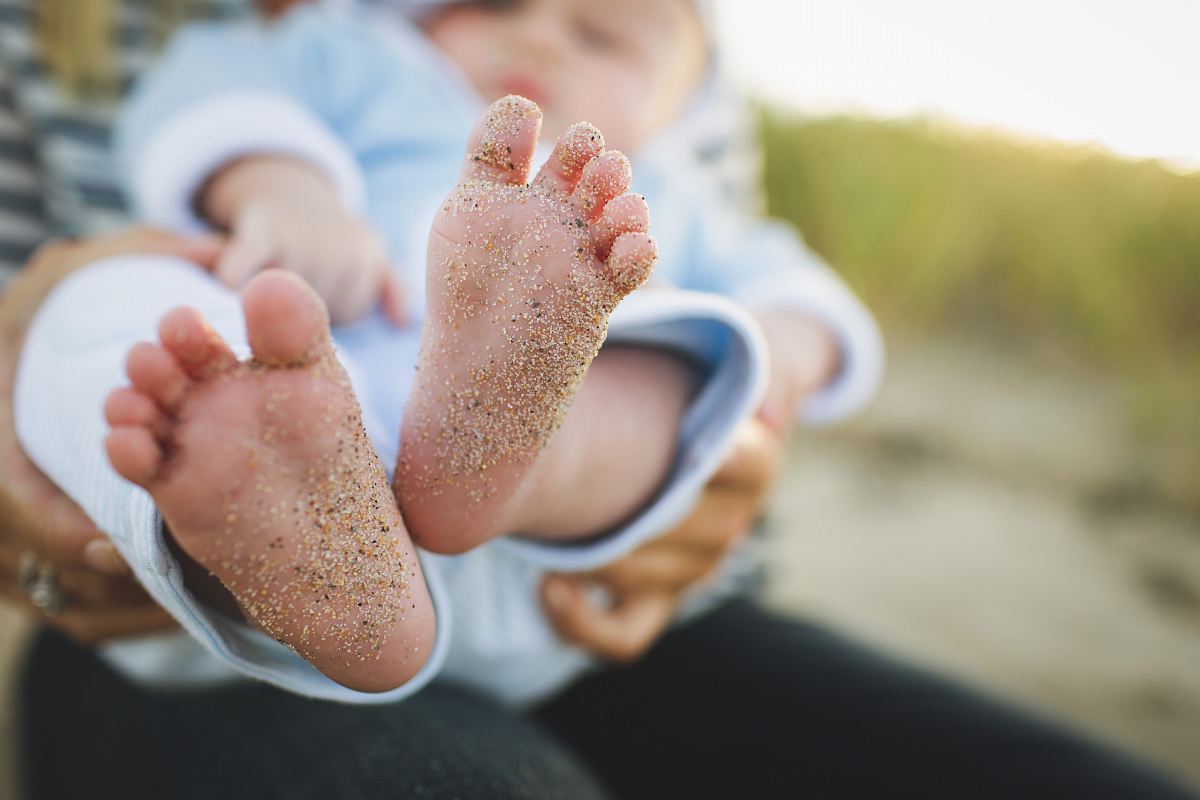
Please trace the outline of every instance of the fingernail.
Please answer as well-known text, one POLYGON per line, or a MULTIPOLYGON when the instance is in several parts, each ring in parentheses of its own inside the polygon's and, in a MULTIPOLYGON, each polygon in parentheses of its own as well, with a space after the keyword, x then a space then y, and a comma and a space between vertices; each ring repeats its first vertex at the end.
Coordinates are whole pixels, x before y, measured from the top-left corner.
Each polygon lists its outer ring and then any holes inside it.
POLYGON ((95 539, 87 544, 84 549, 82 555, 84 562, 93 569, 111 575, 123 575, 128 574, 129 570, 122 558, 110 542, 102 539, 95 539))

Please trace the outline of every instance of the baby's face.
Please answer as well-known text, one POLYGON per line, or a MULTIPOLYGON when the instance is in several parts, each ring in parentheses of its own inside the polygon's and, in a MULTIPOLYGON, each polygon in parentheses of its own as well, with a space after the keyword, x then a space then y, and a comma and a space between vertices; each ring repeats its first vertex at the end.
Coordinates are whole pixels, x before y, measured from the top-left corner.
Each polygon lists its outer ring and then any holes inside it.
POLYGON ((690 0, 480 0, 454 3, 435 13, 424 26, 432 40, 461 68, 486 102, 513 92, 536 101, 545 112, 544 136, 557 138, 571 123, 585 119, 600 128, 610 146, 631 153, 678 114, 704 71, 707 54, 703 29, 690 0))

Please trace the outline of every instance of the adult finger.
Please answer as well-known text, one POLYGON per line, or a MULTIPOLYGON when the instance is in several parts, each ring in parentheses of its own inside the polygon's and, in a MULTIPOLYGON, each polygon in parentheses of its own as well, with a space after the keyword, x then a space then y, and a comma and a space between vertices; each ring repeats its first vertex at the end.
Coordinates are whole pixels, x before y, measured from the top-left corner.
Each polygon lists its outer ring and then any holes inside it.
POLYGON ((53 240, 38 248, 31 258, 28 267, 35 269, 61 269, 68 270, 111 256, 127 254, 143 254, 176 256, 193 262, 203 267, 211 268, 221 252, 222 238, 215 235, 187 237, 160 229, 138 226, 83 240, 53 240))
POLYGON ((703 553, 724 553, 735 542, 749 532, 759 512, 760 507, 759 494, 737 484, 713 485, 706 487, 693 510, 686 519, 670 531, 644 545, 648 549, 661 548, 665 549, 686 548, 703 553))
MULTIPOLYGON (((96 572, 87 567, 79 567, 58 563, 33 555, 38 565, 53 568, 56 582, 72 603, 88 607, 117 606, 152 602, 149 596, 137 581, 129 577, 117 577, 96 572)), ((3 548, 0 552, 0 583, 19 586, 19 576, 26 559, 31 556, 31 551, 16 551, 11 548, 3 548)))
POLYGON ((32 607, 24 593, 12 585, 0 585, 0 596, 25 612, 39 623, 63 632, 81 645, 92 646, 123 638, 151 634, 175 629, 179 624, 166 611, 151 602, 130 606, 100 609, 86 608, 67 608, 54 615, 47 615, 32 607))
MULTIPOLYGON (((137 228, 81 241, 56 240, 42 245, 30 257, 24 269, 19 271, 6 286, 0 301, 0 345, 15 345, 20 341, 42 301, 58 282, 79 267, 112 256, 124 254, 153 253, 179 256, 207 267, 215 258, 220 244, 212 237, 189 239, 155 229, 137 228)), ((0 369, 9 370, 11 365, 0 365, 0 369)))
POLYGON ((26 463, 22 469, 5 470, 6 492, 0 492, 0 514, 3 518, 1 539, 26 549, 33 549, 57 561, 73 564, 89 563, 110 574, 121 574, 125 571, 119 561, 112 558, 100 558, 93 542, 106 541, 101 533, 83 511, 31 464, 26 463))
POLYGON ((629 663, 644 653, 666 629, 675 612, 676 598, 671 594, 649 592, 619 597, 611 608, 603 608, 594 604, 580 581, 560 574, 545 577, 541 586, 541 598, 548 620, 563 640, 581 647, 602 658, 620 663, 629 663))
MULTIPOLYGON (((53 493, 45 497, 41 505, 43 515, 37 526, 42 531, 41 542, 53 557, 77 563, 90 563, 89 548, 96 548, 96 543, 105 541, 104 536, 74 501, 53 487, 53 493)), ((104 571, 114 574, 122 574, 117 561, 110 559, 95 559, 96 565, 104 571)))
POLYGON ((178 256, 210 271, 214 269, 226 245, 226 241, 223 237, 213 234, 196 237, 189 237, 171 243, 165 254, 178 256))
POLYGON ((713 572, 721 562, 721 558, 677 547, 673 548, 649 548, 641 549, 616 562, 588 573, 587 577, 621 595, 645 592, 662 592, 679 593, 713 572))
POLYGON ((101 537, 90 541, 86 544, 82 552, 83 560, 89 567, 101 573, 114 577, 131 577, 133 573, 129 565, 115 547, 107 538, 101 537))
MULTIPOLYGON (((96 240, 96 246, 108 251, 107 255, 136 254, 175 256, 207 269, 214 267, 226 244, 226 237, 212 233, 195 236, 184 236, 159 229, 144 227, 133 227, 113 235, 111 239, 96 240)), ((80 247, 89 246, 85 241, 80 247)))
POLYGON ((732 449, 710 482, 714 485, 738 485, 765 491, 770 485, 782 467, 784 452, 782 441, 767 426, 757 419, 750 419, 741 425, 736 432, 732 449))
POLYGON ((54 619, 53 624, 81 645, 90 647, 122 639, 171 631, 179 628, 179 623, 167 612, 157 605, 83 612, 64 612, 61 619, 54 619))

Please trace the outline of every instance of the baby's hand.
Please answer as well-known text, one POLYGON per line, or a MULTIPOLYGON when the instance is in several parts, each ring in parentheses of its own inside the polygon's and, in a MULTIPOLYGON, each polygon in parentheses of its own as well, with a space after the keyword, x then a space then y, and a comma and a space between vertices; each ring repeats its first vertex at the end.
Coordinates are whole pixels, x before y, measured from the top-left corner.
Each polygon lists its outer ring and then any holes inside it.
POLYGON ((761 325, 770 358, 770 368, 766 394, 757 416, 777 435, 785 437, 796 421, 798 412, 809 397, 829 383, 840 367, 841 353, 836 337, 823 322, 797 311, 777 310, 757 313, 756 318, 761 325))
POLYGON ((306 165, 288 158, 256 157, 237 162, 219 174, 201 196, 201 207, 213 220, 230 228, 230 239, 214 270, 218 278, 231 287, 240 288, 256 273, 268 267, 279 267, 298 274, 312 285, 327 304, 333 324, 346 323, 365 316, 379 301, 392 322, 403 325, 405 312, 402 287, 389 266, 383 241, 367 224, 348 213, 324 177, 306 165))

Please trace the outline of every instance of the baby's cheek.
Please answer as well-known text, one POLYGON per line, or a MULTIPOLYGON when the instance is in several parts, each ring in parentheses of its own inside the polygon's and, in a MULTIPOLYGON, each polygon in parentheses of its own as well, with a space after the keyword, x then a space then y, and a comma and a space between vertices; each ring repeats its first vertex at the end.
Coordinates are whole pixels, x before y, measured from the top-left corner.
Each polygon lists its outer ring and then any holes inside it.
POLYGON ((635 120, 642 115, 647 86, 642 77, 629 65, 615 64, 611 59, 577 54, 547 78, 553 78, 553 99, 544 110, 546 118, 542 127, 542 138, 557 138, 576 122, 586 120, 599 128, 610 148, 624 151, 639 143, 631 135, 635 120))
POLYGON ((546 110, 542 128, 542 141, 554 142, 574 123, 584 121, 591 123, 603 134, 607 148, 628 152, 631 148, 630 142, 636 139, 631 134, 630 121, 627 114, 620 109, 620 102, 593 92, 593 96, 579 95, 578 102, 557 104, 554 109, 546 110))

